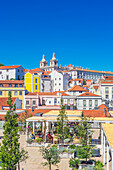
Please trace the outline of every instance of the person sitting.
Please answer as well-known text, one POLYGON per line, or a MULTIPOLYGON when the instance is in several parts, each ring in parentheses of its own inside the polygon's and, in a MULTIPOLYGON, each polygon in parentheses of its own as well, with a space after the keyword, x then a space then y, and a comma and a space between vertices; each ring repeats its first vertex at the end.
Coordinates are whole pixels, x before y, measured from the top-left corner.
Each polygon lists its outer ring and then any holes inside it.
POLYGON ((51 134, 50 135, 50 131, 47 135, 48 140, 53 142, 53 138, 51 134))
POLYGON ((33 141, 35 138, 35 137, 33 133, 33 131, 30 135, 30 136, 32 139, 33 141))

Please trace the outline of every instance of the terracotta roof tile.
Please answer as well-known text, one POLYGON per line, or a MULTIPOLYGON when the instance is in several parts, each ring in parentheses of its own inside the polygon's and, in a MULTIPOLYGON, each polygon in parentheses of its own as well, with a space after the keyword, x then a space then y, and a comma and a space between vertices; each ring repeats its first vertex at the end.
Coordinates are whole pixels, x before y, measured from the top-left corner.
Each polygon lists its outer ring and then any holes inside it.
MULTIPOLYGON (((7 106, 8 108, 9 105, 7 103, 8 98, 6 97, 0 97, 0 106, 5 106, 3 107, 7 106)), ((12 103, 13 105, 16 99, 16 97, 12 97, 12 103)))
POLYGON ((0 80, 0 84, 24 84, 24 80, 0 80))
MULTIPOLYGON (((83 110, 83 117, 105 117, 105 115, 104 110, 83 110)), ((107 111, 107 114, 106 112, 108 118, 109 114, 107 111)))
POLYGON ((86 91, 88 90, 84 89, 81 87, 77 85, 74 86, 67 91, 86 91))
POLYGON ((80 96, 100 96, 89 92, 86 92, 79 95, 80 96))
POLYGON ((11 66, 0 66, 0 69, 12 69, 20 67, 22 65, 15 65, 11 66))

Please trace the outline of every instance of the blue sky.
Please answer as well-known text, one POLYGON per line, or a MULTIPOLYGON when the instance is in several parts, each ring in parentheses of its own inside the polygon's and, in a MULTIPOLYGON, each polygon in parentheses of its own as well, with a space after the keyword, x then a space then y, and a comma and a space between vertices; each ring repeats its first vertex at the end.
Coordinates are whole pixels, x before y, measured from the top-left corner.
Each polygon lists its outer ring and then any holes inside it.
POLYGON ((39 67, 39 63, 42 58, 42 56, 44 53, 47 61, 49 61, 52 57, 52 53, 55 51, 56 57, 59 61, 59 64, 64 65, 73 64, 76 66, 81 66, 85 68, 87 67, 91 69, 100 70, 106 70, 113 71, 113 1, 97 0, 72 0, 68 1, 60 0, 19 0, 5 0, 0 2, 0 63, 3 63, 5 65, 16 65, 21 64, 25 68, 34 68, 39 67))

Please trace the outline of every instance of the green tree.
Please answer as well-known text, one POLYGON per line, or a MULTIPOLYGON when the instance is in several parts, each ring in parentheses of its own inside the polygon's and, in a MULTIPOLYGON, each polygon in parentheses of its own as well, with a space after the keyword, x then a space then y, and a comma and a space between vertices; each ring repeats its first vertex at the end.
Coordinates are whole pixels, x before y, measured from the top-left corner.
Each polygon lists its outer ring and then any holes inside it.
POLYGON ((86 80, 83 79, 83 85, 86 85, 86 80))
POLYGON ((63 100, 61 100, 61 110, 60 108, 59 114, 57 120, 57 134, 59 134, 59 136, 62 141, 62 143, 64 143, 64 139, 65 139, 69 137, 69 133, 68 118, 66 113, 65 106, 63 104, 63 100))
POLYGON ((91 158, 91 157, 93 153, 93 147, 91 145, 91 137, 93 133, 93 131, 91 129, 91 123, 88 122, 92 121, 93 122, 93 120, 92 120, 88 117, 82 117, 80 121, 79 120, 77 127, 76 126, 77 134, 78 138, 79 136, 80 144, 81 145, 76 148, 77 155, 79 159, 85 159, 85 161, 86 161, 91 158))
POLYGON ((2 142, 2 145, 0 149, 0 156, 1 166, 3 170, 7 169, 8 170, 16 170, 16 169, 18 165, 18 170, 20 167, 19 165, 21 161, 23 161, 28 158, 28 152, 24 151, 23 147, 20 152, 20 143, 18 142, 19 138, 18 130, 17 117, 16 110, 16 106, 13 106, 12 103, 11 93, 9 93, 9 98, 8 96, 7 104, 8 104, 10 109, 8 110, 6 114, 4 126, 4 130, 3 134, 4 134, 2 142))
POLYGON ((45 166, 49 166, 49 170, 51 170, 51 165, 56 165, 60 162, 59 151, 58 152, 57 147, 50 147, 50 145, 46 147, 41 147, 40 151, 42 155, 42 156, 47 162, 42 163, 44 167, 45 166))
POLYGON ((0 65, 0 66, 4 66, 1 62, 0 65))

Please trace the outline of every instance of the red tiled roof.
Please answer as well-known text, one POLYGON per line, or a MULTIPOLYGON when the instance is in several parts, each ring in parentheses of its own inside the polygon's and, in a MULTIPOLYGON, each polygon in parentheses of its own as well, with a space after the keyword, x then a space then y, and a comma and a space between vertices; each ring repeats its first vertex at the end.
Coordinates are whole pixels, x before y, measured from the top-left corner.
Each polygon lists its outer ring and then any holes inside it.
POLYGON ((86 92, 79 95, 80 96, 100 96, 89 92, 86 92))
POLYGON ((20 67, 22 65, 15 65, 11 66, 0 66, 0 69, 12 69, 20 67))
POLYGON ((86 91, 88 90, 84 89, 81 87, 77 85, 74 86, 67 91, 86 91))
MULTIPOLYGON (((83 117, 105 117, 105 115, 104 110, 83 110, 83 117)), ((108 117, 109 116, 109 112, 106 112, 106 116, 108 117)))
POLYGON ((28 69, 24 69, 24 72, 28 72, 29 70, 28 69))
POLYGON ((40 95, 56 95, 56 93, 54 92, 36 92, 40 95))
POLYGON ((66 67, 72 67, 74 66, 70 64, 66 67))
POLYGON ((37 95, 38 92, 28 92, 30 93, 26 94, 27 95, 37 95))
POLYGON ((70 95, 63 92, 62 91, 62 96, 70 96, 70 95))
POLYGON ((76 68, 70 71, 76 70, 75 71, 77 70, 80 71, 92 72, 96 73, 100 73, 113 74, 113 72, 107 71, 102 71, 92 70, 79 68, 76 68))
MULTIPOLYGON (((35 109, 32 113, 32 110, 30 109, 25 109, 23 110, 28 111, 28 117, 32 116, 30 115, 35 116, 36 113, 40 113, 44 114, 52 110, 53 109, 35 109)), ((18 120, 19 118, 20 117, 26 113, 24 112, 19 114, 18 115, 18 120)))
POLYGON ((104 104, 102 104, 98 106, 98 109, 102 110, 107 109, 107 106, 104 104))
POLYGON ((90 87, 87 85, 83 85, 83 87, 90 87))
POLYGON ((113 76, 104 76, 104 79, 107 80, 113 80, 113 76))
POLYGON ((34 73, 34 71, 38 72, 42 72, 42 70, 38 68, 33 69, 29 70, 32 72, 33 71, 34 73))
MULTIPOLYGON (((7 103, 8 98, 6 97, 0 97, 0 106, 2 106, 6 107, 4 106, 8 107, 9 105, 7 103)), ((12 103, 13 105, 16 99, 16 97, 12 97, 12 103)))
POLYGON ((98 89, 99 85, 92 86, 94 87, 94 89, 98 89))
POLYGON ((86 80, 86 82, 92 82, 92 80, 86 80))
POLYGON ((105 82, 101 81, 101 84, 113 84, 113 82, 103 81, 105 82))
POLYGON ((0 80, 0 84, 24 84, 24 80, 0 80))
POLYGON ((53 71, 45 71, 41 74, 43 75, 47 75, 47 76, 53 71))

